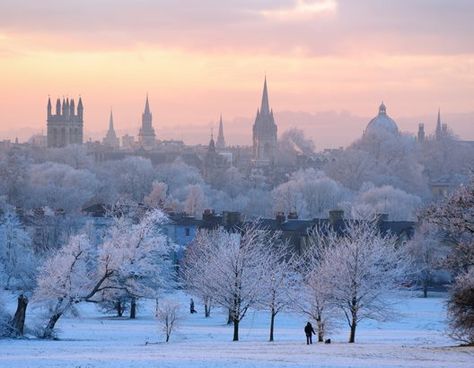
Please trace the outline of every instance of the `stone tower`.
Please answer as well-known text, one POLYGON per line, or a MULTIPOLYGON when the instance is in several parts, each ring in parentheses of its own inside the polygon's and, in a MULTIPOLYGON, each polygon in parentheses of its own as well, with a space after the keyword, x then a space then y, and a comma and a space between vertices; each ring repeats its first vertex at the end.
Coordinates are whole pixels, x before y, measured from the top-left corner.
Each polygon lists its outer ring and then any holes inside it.
POLYGON ((114 129, 113 114, 111 109, 110 113, 109 122, 109 127, 106 135, 104 139, 103 140, 103 144, 112 148, 117 149, 119 148, 120 144, 120 142, 118 138, 114 129))
POLYGON ((223 129, 223 125, 222 116, 221 114, 220 118, 218 135, 216 143, 216 148, 219 150, 224 150, 226 146, 225 141, 223 129))
POLYGON ((75 106, 74 99, 63 99, 62 104, 60 98, 57 99, 55 113, 53 114, 51 101, 48 97, 47 112, 47 147, 57 148, 64 147, 71 144, 83 144, 83 110, 84 112, 81 96, 77 106, 77 112, 75 106))
POLYGON ((269 106, 268 92, 267 87, 267 82, 265 77, 261 105, 260 109, 257 112, 256 118, 253 127, 253 157, 256 164, 263 165, 269 164, 274 161, 277 148, 277 126, 275 123, 273 113, 269 106))
POLYGON ((150 150, 156 147, 156 138, 154 129, 152 125, 152 114, 149 107, 148 94, 146 98, 145 108, 142 117, 142 123, 141 127, 139 131, 138 140, 141 147, 147 150, 150 150))

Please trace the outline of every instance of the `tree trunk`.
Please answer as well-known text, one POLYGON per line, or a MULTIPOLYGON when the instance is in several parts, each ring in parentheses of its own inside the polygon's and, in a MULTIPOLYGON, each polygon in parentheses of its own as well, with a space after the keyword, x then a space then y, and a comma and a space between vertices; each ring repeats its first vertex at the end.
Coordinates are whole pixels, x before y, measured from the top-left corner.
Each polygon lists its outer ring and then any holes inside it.
POLYGON ((131 300, 130 311, 130 319, 135 319, 136 317, 136 298, 134 297, 133 296, 131 300))
POLYGON ((49 339, 52 338, 54 328, 56 323, 62 315, 62 312, 58 312, 58 313, 53 314, 50 318, 46 327, 43 333, 43 338, 49 339))
POLYGON ((116 307, 117 315, 118 317, 122 317, 123 315, 124 309, 122 305, 121 301, 117 301, 116 303, 116 307))
POLYGON ((211 317, 210 316, 211 308, 210 301, 207 297, 205 300, 204 308, 205 307, 204 309, 205 313, 205 318, 211 317))
POLYGON ((271 315, 270 333, 270 336, 269 341, 272 342, 274 341, 274 323, 276 314, 274 309, 272 306, 271 315))
POLYGON ((350 326, 350 334, 349 343, 353 343, 355 342, 355 338, 356 328, 357 324, 355 320, 352 320, 352 322, 350 326))
POLYGON ((322 318, 320 315, 316 320, 317 324, 318 334, 318 342, 324 342, 324 323, 322 322, 322 318))
POLYGON ((425 279, 423 282, 423 297, 426 298, 427 298, 428 294, 428 283, 425 279))
POLYGON ((239 341, 239 320, 235 319, 234 320, 233 322, 234 326, 233 337, 233 341, 239 341))
POLYGON ((22 294, 18 297, 17 304, 17 308, 13 318, 11 322, 12 332, 12 336, 23 336, 24 332, 24 328, 26 311, 28 303, 28 298, 22 294))
POLYGON ((227 324, 229 325, 233 322, 233 318, 232 311, 229 309, 227 324))

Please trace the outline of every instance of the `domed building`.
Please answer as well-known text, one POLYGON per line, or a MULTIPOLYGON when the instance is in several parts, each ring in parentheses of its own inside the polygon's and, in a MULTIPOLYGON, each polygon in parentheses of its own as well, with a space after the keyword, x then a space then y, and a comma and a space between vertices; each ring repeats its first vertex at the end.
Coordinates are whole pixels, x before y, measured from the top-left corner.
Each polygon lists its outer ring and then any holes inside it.
POLYGON ((377 116, 372 119, 368 124, 363 134, 382 133, 390 133, 396 135, 400 132, 399 131, 396 123, 393 119, 389 117, 386 111, 386 107, 382 101, 382 103, 379 108, 379 112, 377 116))

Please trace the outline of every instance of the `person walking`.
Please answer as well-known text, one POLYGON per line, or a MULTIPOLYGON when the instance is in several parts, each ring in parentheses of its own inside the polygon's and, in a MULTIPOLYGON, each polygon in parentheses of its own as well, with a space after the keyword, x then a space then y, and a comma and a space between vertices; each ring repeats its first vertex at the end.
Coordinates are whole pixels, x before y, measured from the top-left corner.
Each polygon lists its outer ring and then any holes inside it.
POLYGON ((306 339, 307 345, 312 344, 312 334, 315 334, 315 332, 310 322, 308 322, 305 327, 304 330, 306 335, 306 339))

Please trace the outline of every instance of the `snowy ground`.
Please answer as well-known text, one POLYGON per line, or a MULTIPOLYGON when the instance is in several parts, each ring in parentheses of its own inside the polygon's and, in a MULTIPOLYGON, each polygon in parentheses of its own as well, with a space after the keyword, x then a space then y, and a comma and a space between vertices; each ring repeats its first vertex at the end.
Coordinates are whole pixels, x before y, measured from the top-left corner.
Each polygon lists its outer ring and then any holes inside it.
MULTIPOLYGON (((178 330, 171 338, 171 343, 165 344, 153 316, 154 303, 145 303, 139 312, 139 318, 133 321, 108 317, 97 311, 94 305, 81 305, 81 315, 77 318, 64 318, 59 324, 59 341, 43 341, 32 338, 21 340, 0 340, 0 367, 10 368, 61 367, 194 367, 359 367, 457 367, 474 367, 474 348, 459 347, 443 334, 444 324, 443 294, 437 294, 427 299, 412 297, 401 298, 397 308, 401 314, 397 321, 382 323, 367 322, 360 325, 356 338, 356 344, 347 344, 347 327, 343 326, 330 335, 334 343, 328 345, 322 344, 306 345, 303 330, 306 319, 292 314, 280 314, 276 321, 276 342, 268 343, 268 314, 260 312, 250 312, 242 323, 241 342, 232 342, 232 327, 225 325, 226 314, 214 309, 212 318, 206 320, 201 313, 194 315, 187 314, 189 297, 179 294, 182 305, 183 319, 178 330)), ((41 311, 36 310, 29 315, 34 316, 41 311)), ((7 303, 14 309, 14 300, 7 303)), ((201 306, 197 304, 198 311, 202 312, 201 306)))

